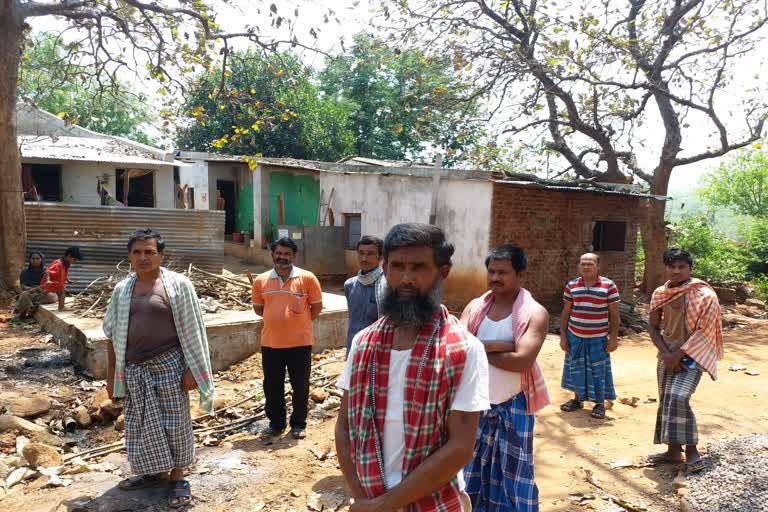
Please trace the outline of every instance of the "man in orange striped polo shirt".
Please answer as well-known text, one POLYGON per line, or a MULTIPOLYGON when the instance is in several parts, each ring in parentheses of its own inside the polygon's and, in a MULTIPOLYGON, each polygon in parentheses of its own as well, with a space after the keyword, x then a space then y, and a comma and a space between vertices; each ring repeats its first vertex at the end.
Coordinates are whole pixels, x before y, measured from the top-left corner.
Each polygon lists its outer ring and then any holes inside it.
POLYGON ((263 318, 261 340, 262 362, 264 377, 265 409, 270 425, 263 433, 268 436, 280 435, 286 427, 286 409, 284 382, 286 368, 293 392, 293 409, 290 419, 291 432, 294 438, 299 439, 306 437, 306 419, 308 410, 309 386, 311 367, 311 351, 313 342, 312 323, 322 312, 322 296, 320 284, 315 275, 294 265, 298 249, 296 243, 288 237, 283 237, 272 243, 271 248, 274 268, 255 277, 252 289, 252 302, 255 313, 263 318))

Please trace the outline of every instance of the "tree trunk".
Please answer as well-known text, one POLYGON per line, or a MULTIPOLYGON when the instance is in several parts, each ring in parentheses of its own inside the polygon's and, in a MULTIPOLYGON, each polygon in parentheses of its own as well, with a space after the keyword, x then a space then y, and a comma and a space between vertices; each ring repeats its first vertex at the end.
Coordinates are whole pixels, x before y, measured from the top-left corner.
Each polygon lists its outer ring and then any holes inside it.
POLYGON ((4 112, 0 119, 0 291, 18 288, 18 279, 24 264, 25 242, 25 225, 21 176, 21 160, 16 135, 16 102, 18 69, 20 61, 23 36, 21 23, 15 19, 11 10, 12 1, 0 0, 0 112, 4 112))
MULTIPOLYGON (((643 248, 645 255, 644 275, 642 289, 645 293, 650 294, 666 281, 665 270, 663 263, 663 254, 667 247, 665 223, 665 212, 666 202, 653 199, 649 199, 646 205, 645 217, 641 227, 641 233, 643 248)), ((658 167, 654 173, 654 179, 651 185, 650 194, 666 196, 668 189, 669 177, 672 169, 666 170, 658 167)))

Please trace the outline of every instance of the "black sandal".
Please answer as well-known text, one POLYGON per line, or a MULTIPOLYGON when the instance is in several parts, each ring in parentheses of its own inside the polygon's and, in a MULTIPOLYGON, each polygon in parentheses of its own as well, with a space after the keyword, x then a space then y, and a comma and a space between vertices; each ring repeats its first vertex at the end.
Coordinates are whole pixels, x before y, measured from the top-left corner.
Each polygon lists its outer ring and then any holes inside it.
POLYGON ((127 491, 139 490, 155 486, 166 481, 162 474, 151 474, 149 475, 141 475, 125 479, 118 483, 118 487, 122 490, 127 491))
POLYGON ((572 412, 579 409, 583 408, 583 403, 576 399, 571 399, 566 402, 560 406, 561 411, 568 412, 572 412))
POLYGON ((591 412, 591 416, 596 419, 605 419, 606 416, 604 404, 596 404, 591 412))
POLYGON ((169 506, 173 508, 180 508, 190 504, 192 500, 190 485, 187 480, 181 480, 177 481, 174 481, 169 498, 169 506))

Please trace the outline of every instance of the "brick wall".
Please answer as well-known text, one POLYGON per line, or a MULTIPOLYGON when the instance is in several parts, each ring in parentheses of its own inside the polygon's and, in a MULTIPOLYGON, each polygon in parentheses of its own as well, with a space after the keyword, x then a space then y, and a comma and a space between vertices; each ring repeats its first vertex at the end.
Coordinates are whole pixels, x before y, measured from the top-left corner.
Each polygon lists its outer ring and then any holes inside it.
POLYGON ((586 191, 554 191, 550 189, 531 189, 498 182, 494 184, 490 243, 492 247, 508 242, 514 242, 522 247, 528 255, 529 263, 528 273, 524 285, 540 303, 555 311, 562 309, 562 288, 568 280, 578 275, 578 259, 581 254, 592 251, 594 221, 621 221, 627 223, 627 231, 625 252, 609 251, 601 253, 601 274, 615 281, 620 289, 623 300, 631 300, 633 291, 637 232, 642 199, 626 196, 604 194, 586 191))

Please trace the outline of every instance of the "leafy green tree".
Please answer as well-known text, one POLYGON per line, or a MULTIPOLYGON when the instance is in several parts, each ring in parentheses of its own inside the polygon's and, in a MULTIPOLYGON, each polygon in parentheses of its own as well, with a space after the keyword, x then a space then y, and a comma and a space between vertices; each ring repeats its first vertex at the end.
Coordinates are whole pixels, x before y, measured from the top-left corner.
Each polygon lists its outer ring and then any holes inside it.
POLYGON ((768 158, 763 150, 757 148, 739 151, 734 158, 721 164, 717 170, 707 176, 706 185, 701 192, 702 197, 712 207, 730 208, 740 214, 768 220, 768 158))
POLYGON ((397 160, 418 158, 430 144, 445 153, 448 164, 461 156, 462 152, 474 144, 482 132, 478 118, 478 105, 476 101, 464 101, 471 88, 469 83, 459 78, 448 57, 429 57, 421 50, 393 48, 368 33, 359 33, 354 36, 352 47, 341 55, 327 59, 325 69, 320 74, 321 87, 327 96, 353 102, 355 106, 350 121, 356 138, 354 154, 366 157, 397 160))
POLYGON ((145 95, 130 91, 128 86, 118 81, 111 83, 106 87, 100 87, 86 71, 68 61, 67 48, 59 35, 51 33, 40 33, 32 37, 27 43, 19 73, 18 98, 33 102, 37 107, 60 116, 77 125, 102 133, 124 137, 147 144, 153 144, 153 139, 147 135, 148 124, 157 119, 145 95), (70 68, 62 71, 61 66, 70 68))
POLYGON ((746 245, 746 252, 748 259, 748 269, 750 274, 755 275, 768 274, 768 219, 761 219, 756 219, 746 227, 742 229, 741 235, 746 245))
MULTIPOLYGON (((672 172, 683 166, 722 156, 760 139, 768 112, 759 75, 745 89, 735 73, 755 65, 745 59, 757 57, 768 19, 768 7, 763 0, 672 0, 619 2, 611 0, 381 0, 382 16, 373 22, 389 31, 399 42, 441 55, 450 55, 454 68, 469 76, 478 93, 498 105, 495 125, 499 130, 528 141, 541 140, 560 155, 561 166, 586 179, 626 183, 634 177, 645 182, 653 195, 667 195, 672 172)), ((663 282, 663 269, 658 264, 665 248, 664 201, 651 201, 641 224, 646 260, 644 290, 650 291, 663 282)))
POLYGON ((354 135, 349 127, 349 117, 353 107, 349 102, 330 97, 324 97, 311 79, 311 74, 291 53, 278 53, 267 56, 249 51, 231 55, 225 78, 220 70, 204 72, 193 81, 183 109, 190 121, 177 132, 177 145, 185 149, 241 155, 257 155, 269 157, 287 157, 334 161, 350 154, 354 149, 354 135))
POLYGON ((743 281, 748 268, 749 261, 742 248, 734 241, 726 237, 724 233, 715 227, 707 215, 693 215, 686 217, 670 226, 671 230, 670 245, 681 247, 691 252, 694 258, 694 275, 708 281, 720 284, 731 284, 743 281))

